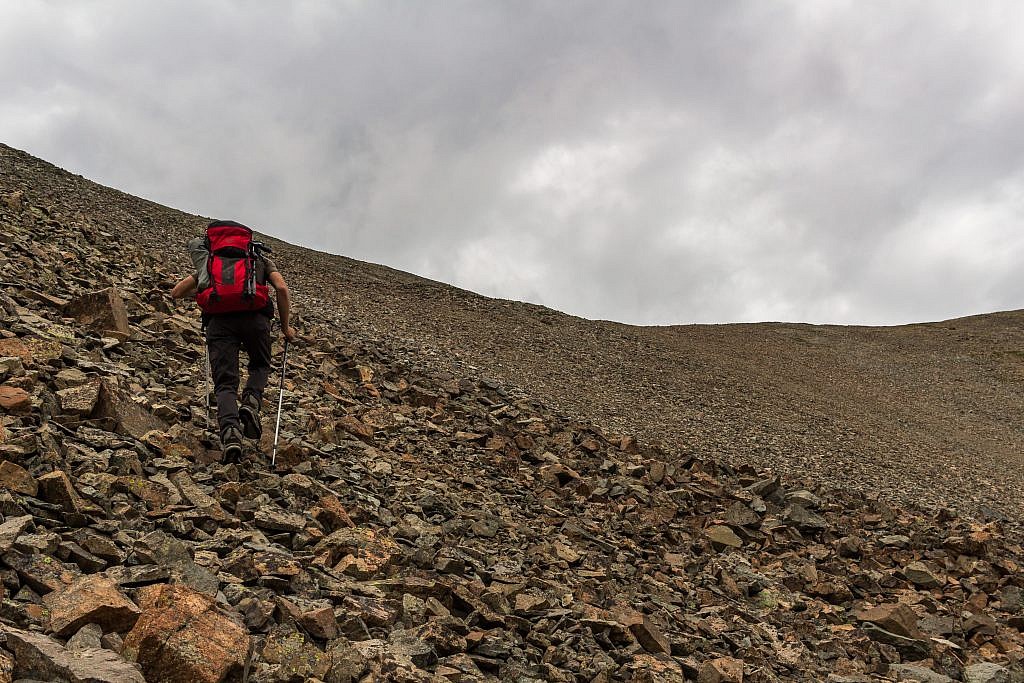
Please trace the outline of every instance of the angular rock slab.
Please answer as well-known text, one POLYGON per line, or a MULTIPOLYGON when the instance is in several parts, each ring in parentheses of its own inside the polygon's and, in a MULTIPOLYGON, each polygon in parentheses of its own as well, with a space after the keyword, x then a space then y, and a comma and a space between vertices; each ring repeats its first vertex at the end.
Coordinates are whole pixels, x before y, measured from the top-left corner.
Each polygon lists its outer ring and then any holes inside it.
POLYGON ((965 669, 963 679, 968 683, 1010 683, 1011 679, 1010 672, 1006 668, 994 663, 988 662, 984 662, 971 665, 965 669))
POLYGON ((910 606, 902 603, 890 603, 860 610, 855 613, 858 620, 874 624, 881 628, 901 636, 918 640, 923 640, 925 636, 918 627, 919 618, 910 606))
POLYGON ((61 506, 65 512, 72 513, 80 512, 84 504, 67 474, 60 470, 53 470, 37 479, 40 496, 45 501, 61 506))
POLYGON ((720 657, 701 664, 698 670, 698 683, 742 683, 744 676, 744 665, 742 660, 729 657, 720 657))
POLYGON ((163 431, 168 427, 165 423, 133 400, 112 381, 108 379, 102 382, 99 399, 93 412, 93 417, 103 417, 112 419, 116 423, 118 433, 142 440, 145 435, 151 431, 163 431))
POLYGON ((53 638, 37 633, 11 628, 2 628, 6 638, 6 647, 14 653, 14 678, 28 678, 40 680, 63 680, 72 683, 147 683, 141 673, 131 664, 109 650, 89 648, 73 651, 68 650, 53 638))
POLYGON ((123 300, 117 290, 110 288, 84 295, 74 300, 65 306, 64 312, 66 316, 74 318, 87 327, 102 332, 114 332, 127 338, 130 332, 127 313, 123 300))
POLYGON ((101 383, 98 379, 88 383, 59 390, 57 394, 62 412, 66 414, 85 416, 91 415, 96 406, 100 395, 101 383))
POLYGON ((17 387, 2 385, 0 388, 0 407, 6 411, 15 413, 28 411, 31 407, 31 395, 23 389, 17 387))
POLYGON ((4 488, 25 495, 35 497, 38 493, 38 485, 36 481, 27 470, 12 462, 4 460, 0 463, 0 488, 4 488))
POLYGON ((53 633, 60 637, 67 637, 73 634, 86 624, 97 624, 106 632, 119 632, 126 631, 134 625, 140 614, 140 609, 120 591, 116 582, 109 578, 101 575, 89 575, 78 580, 63 590, 55 591, 46 595, 43 600, 50 613, 50 627, 53 633))
POLYGON ((140 664, 149 683, 188 681, 192 683, 221 683, 228 675, 242 670, 251 648, 251 640, 244 627, 215 605, 214 600, 183 585, 156 584, 139 589, 136 596, 143 613, 124 640, 124 655, 140 664))

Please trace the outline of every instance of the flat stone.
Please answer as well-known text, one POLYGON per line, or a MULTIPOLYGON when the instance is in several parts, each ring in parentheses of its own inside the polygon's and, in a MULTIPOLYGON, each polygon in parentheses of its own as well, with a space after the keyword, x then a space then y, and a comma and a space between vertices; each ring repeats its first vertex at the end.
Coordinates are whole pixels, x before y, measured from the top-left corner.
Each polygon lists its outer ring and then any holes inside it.
POLYGON ((725 521, 732 526, 755 527, 761 524, 761 517, 742 502, 736 501, 726 510, 725 521))
POLYGON ((13 673, 15 677, 54 681, 64 680, 70 683, 147 683, 138 669, 110 650, 91 648, 69 650, 52 638, 41 634, 5 627, 2 631, 6 637, 6 647, 13 652, 15 664, 13 673))
POLYGON ((59 390, 57 394, 62 412, 73 415, 88 416, 93 412, 98 402, 101 389, 101 382, 97 380, 88 383, 59 390))
POLYGON ((0 385, 0 407, 8 412, 14 413, 27 412, 31 407, 31 395, 23 389, 7 385, 0 385))
POLYGON ((903 569, 903 573, 907 580, 917 586, 924 588, 936 588, 944 585, 944 580, 938 576, 923 562, 916 561, 909 564, 903 569))
POLYGON ((744 667, 742 660, 729 657, 722 657, 701 663, 698 669, 698 683, 743 683, 744 667))
POLYGON ((816 531, 826 529, 828 526, 826 520, 819 515, 809 510, 799 503, 791 503, 782 514, 783 520, 788 524, 796 527, 802 531, 816 531))
POLYGON ((15 541, 21 536, 34 528, 34 523, 32 515, 26 515, 22 516, 14 517, 9 518, 0 525, 0 554, 5 554, 11 549, 15 541))
POLYGON ((39 487, 36 481, 27 470, 12 462, 3 460, 0 464, 0 487, 25 495, 37 497, 39 487))
POLYGON ((119 632, 132 628, 141 611, 120 591, 116 582, 102 575, 89 575, 60 590, 54 591, 45 596, 43 600, 50 613, 50 630, 59 637, 68 637, 86 624, 98 624, 104 632, 114 631, 119 632))
POLYGON ((704 533, 716 549, 733 548, 740 548, 743 543, 733 530, 727 526, 723 525, 717 525, 707 528, 704 533))
POLYGON ((36 552, 23 554, 16 551, 12 551, 3 555, 3 562, 18 573, 19 577, 37 593, 42 595, 56 590, 60 590, 71 584, 83 574, 76 565, 61 562, 48 555, 36 552))
POLYGON ((903 603, 888 603, 876 607, 859 610, 854 614, 859 621, 872 623, 890 632, 913 639, 922 640, 925 636, 917 626, 919 618, 912 608, 903 603))
POLYGON ((966 667, 963 678, 965 683, 1010 683, 1011 679, 1009 670, 1004 667, 994 663, 988 662, 982 662, 966 667))
POLYGON ((874 641, 893 646, 905 657, 915 660, 923 659, 929 655, 930 647, 929 642, 925 640, 912 638, 897 634, 881 628, 873 623, 863 623, 861 629, 874 641))
POLYGON ((255 514, 254 522, 257 527, 273 531, 281 531, 295 533, 304 529, 307 525, 307 521, 304 515, 288 512, 278 508, 262 507, 255 514))
POLYGON ((889 666, 889 673, 898 675, 899 680, 910 681, 918 683, 954 683, 954 679, 942 674, 937 673, 929 669, 922 666, 910 664, 894 664, 889 666))

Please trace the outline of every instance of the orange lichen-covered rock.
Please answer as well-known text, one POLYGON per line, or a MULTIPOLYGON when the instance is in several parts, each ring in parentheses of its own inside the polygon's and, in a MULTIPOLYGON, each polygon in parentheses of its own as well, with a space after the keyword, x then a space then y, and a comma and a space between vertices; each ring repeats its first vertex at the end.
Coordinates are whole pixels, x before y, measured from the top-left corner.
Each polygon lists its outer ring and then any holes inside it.
POLYGON ((184 585, 156 584, 139 590, 136 597, 142 612, 134 627, 124 639, 124 654, 141 665, 147 681, 173 683, 219 683, 229 676, 242 670, 251 647, 250 637, 242 625, 216 605, 214 600, 184 585))

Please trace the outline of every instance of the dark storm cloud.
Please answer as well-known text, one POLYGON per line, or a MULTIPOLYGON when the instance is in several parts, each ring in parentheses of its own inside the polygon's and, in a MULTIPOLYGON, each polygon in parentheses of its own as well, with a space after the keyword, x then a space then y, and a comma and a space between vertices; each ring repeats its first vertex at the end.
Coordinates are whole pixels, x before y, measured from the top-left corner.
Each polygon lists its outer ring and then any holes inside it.
POLYGON ((1024 241, 1017 226, 1024 211, 1021 120, 1024 55, 1013 32, 1023 14, 1016 3, 734 2, 516 2, 330 2, 6 3, 0 6, 0 128, 2 140, 110 185, 187 210, 241 219, 290 241, 398 267, 492 295, 535 301, 580 315, 644 323, 775 319, 880 323, 930 319, 1018 306, 1024 241))

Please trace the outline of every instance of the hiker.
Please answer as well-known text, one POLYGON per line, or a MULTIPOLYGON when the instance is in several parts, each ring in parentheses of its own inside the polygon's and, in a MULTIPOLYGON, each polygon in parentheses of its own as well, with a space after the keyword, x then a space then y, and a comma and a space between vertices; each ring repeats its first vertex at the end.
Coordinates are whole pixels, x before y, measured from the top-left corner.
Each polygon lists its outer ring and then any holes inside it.
POLYGON ((275 290, 283 338, 292 342, 297 334, 290 324, 290 299, 286 283, 273 261, 265 255, 270 249, 252 239, 252 230, 240 223, 219 220, 209 223, 205 236, 190 240, 188 247, 196 272, 179 281, 171 291, 172 298, 178 299, 194 295, 203 313, 203 323, 216 396, 218 424, 222 451, 222 462, 237 462, 242 454, 242 436, 258 440, 262 433, 260 413, 263 395, 271 370, 271 323, 275 310, 269 296, 268 284, 275 290), (239 352, 243 347, 248 355, 248 379, 239 402, 239 352))

